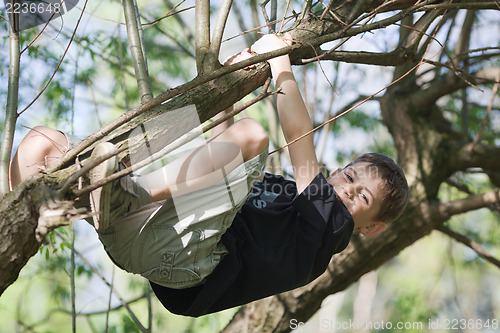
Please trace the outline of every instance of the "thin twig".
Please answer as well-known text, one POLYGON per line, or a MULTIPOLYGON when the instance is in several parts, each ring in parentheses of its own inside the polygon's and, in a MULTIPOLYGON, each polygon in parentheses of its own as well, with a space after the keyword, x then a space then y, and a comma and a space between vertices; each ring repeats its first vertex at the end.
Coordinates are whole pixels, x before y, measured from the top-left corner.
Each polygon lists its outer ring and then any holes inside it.
POLYGON ((270 0, 264 0, 263 2, 258 5, 261 7, 262 13, 266 22, 266 25, 269 29, 269 33, 273 33, 274 31, 274 27, 277 21, 278 20, 274 20, 272 23, 267 13, 265 7, 270 0))
POLYGON ((492 1, 490 2, 460 2, 454 3, 454 2, 435 4, 429 4, 422 6, 417 10, 418 12, 422 11, 439 10, 449 10, 470 9, 474 10, 489 9, 496 10, 500 9, 499 3, 496 1, 492 1))
POLYGON ((72 185, 81 177, 88 173, 92 169, 103 162, 129 149, 128 147, 123 147, 116 150, 116 151, 101 155, 97 157, 93 158, 82 167, 62 182, 60 186, 59 192, 63 193, 67 192, 72 185))
POLYGON ((330 1, 327 6, 322 2, 324 1, 320 1, 325 8, 325 9, 320 18, 322 21, 327 12, 337 21, 342 24, 342 25, 347 26, 347 23, 346 23, 339 18, 331 9, 330 11, 330 7, 333 1, 330 1))
POLYGON ((470 152, 472 151, 479 141, 483 133, 489 118, 493 105, 495 99, 497 94, 500 79, 500 75, 496 77, 496 82, 493 87, 491 99, 486 111, 486 114, 482 122, 479 130, 474 139, 468 148, 470 152))
POLYGON ((177 11, 174 11, 174 9, 179 6, 183 3, 181 2, 174 8, 169 11, 168 13, 161 17, 153 21, 142 23, 143 26, 153 26, 157 24, 163 20, 171 16, 173 16, 181 13, 195 8, 195 6, 192 6, 181 9, 177 11))
POLYGON ((73 41, 76 34, 76 32, 79 26, 87 5, 88 1, 89 0, 85 0, 85 2, 81 13, 77 21, 77 23, 71 37, 69 42, 66 48, 55 69, 53 73, 42 89, 39 93, 33 100, 33 101, 28 104, 19 114, 20 115, 25 112, 28 108, 32 106, 45 91, 58 71, 73 41))
POLYGON ((487 251, 477 243, 471 240, 465 236, 460 234, 453 231, 447 227, 440 225, 436 229, 445 234, 451 237, 457 241, 465 245, 470 248, 477 253, 480 257, 494 265, 500 268, 500 260, 496 258, 487 251))
MULTIPOLYGON (((271 21, 275 21, 277 18, 277 0, 270 0, 271 2, 271 14, 270 19, 271 21)), ((276 24, 273 24, 270 28, 270 33, 276 31, 276 24)))
MULTIPOLYGON (((51 22, 57 12, 55 10, 51 16, 50 16, 48 20, 43 27, 38 33, 28 44, 21 52, 21 54, 25 52, 42 34, 51 22)), ((60 3, 62 4, 64 1, 64 0, 60 3)))
MULTIPOLYGON (((193 26, 189 24, 187 24, 183 18, 179 15, 176 15, 172 17, 177 21, 179 25, 183 30, 183 35, 186 39, 187 40, 189 45, 194 45, 195 43, 195 38, 193 34, 193 26)), ((164 0, 165 4, 173 8, 177 8, 178 6, 177 5, 173 6, 170 0, 164 0)), ((193 59, 194 58, 196 56, 192 55, 193 59)), ((177 38, 173 38, 174 41, 177 38)))
POLYGON ((105 331, 106 333, 108 332, 109 324, 109 316, 112 310, 111 305, 113 290, 113 286, 114 286, 116 266, 113 266, 112 271, 111 282, 111 286, 108 299, 108 307, 106 312, 105 331))
MULTIPOLYGON (((106 314, 109 311, 116 311, 121 309, 124 307, 123 304, 119 304, 109 309, 103 310, 98 310, 86 312, 79 312, 78 315, 79 316, 89 317, 94 316, 106 314)), ((58 309, 54 309, 50 311, 48 315, 49 317, 53 314, 56 313, 71 314, 70 311, 60 308, 58 309)), ((141 295, 127 301, 126 304, 132 304, 142 300, 147 296, 145 295, 141 295)), ((32 326, 40 325, 38 323, 33 325, 32 326)), ((113 291, 111 288, 111 293, 112 295, 113 291)))
POLYGON ((246 34, 253 32, 257 32, 261 29, 267 27, 269 27, 270 24, 273 24, 286 20, 290 20, 297 17, 297 14, 292 14, 291 16, 285 17, 281 19, 270 22, 269 23, 269 24, 261 25, 251 29, 243 31, 231 37, 226 38, 223 42, 226 42, 246 34))
POLYGON ((134 322, 139 328, 143 332, 149 332, 149 329, 145 328, 141 323, 135 314, 127 303, 124 299, 112 284, 107 281, 103 274, 84 257, 79 251, 75 249, 75 252, 85 264, 87 266, 110 288, 123 306, 127 311, 134 322))
POLYGON ((280 33, 281 33, 283 28, 285 24, 286 16, 290 7, 290 0, 286 0, 287 2, 286 6, 285 11, 281 20, 280 28, 279 28, 277 32, 280 33))
POLYGON ((72 326, 72 333, 76 333, 76 284, 75 273, 76 269, 75 254, 75 224, 71 224, 71 232, 72 230, 71 239, 71 255, 70 259, 71 265, 70 269, 71 297, 71 306, 72 326))
MULTIPOLYGON (((247 31, 248 29, 246 25, 245 24, 245 20, 243 19, 243 15, 239 7, 238 3, 233 2, 232 8, 239 26, 239 30, 242 31, 247 31)), ((249 46, 255 41, 253 37, 247 34, 243 34, 243 36, 245 40, 246 45, 249 46)))

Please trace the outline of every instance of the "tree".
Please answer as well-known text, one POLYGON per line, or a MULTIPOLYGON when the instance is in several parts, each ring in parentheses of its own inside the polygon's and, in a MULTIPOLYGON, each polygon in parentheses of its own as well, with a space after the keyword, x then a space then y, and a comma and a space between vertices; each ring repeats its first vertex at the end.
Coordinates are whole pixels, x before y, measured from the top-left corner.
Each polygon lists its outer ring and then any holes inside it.
MULTIPOLYGON (((150 99, 147 87, 139 86, 142 104, 121 116, 87 139, 52 170, 20 185, 13 191, 5 194, 0 205, 2 239, 0 277, 2 292, 15 281, 20 270, 36 252, 44 235, 56 226, 67 223, 73 200, 88 193, 90 189, 73 191, 77 177, 71 176, 75 171, 74 158, 106 134, 118 145, 138 126, 168 111, 195 104, 201 122, 206 120, 263 85, 269 75, 268 65, 260 64, 253 71, 240 71, 242 67, 288 52, 295 65, 304 65, 316 61, 323 63, 332 61, 394 67, 393 82, 380 97, 371 97, 380 103, 381 119, 391 135, 394 151, 407 176, 411 191, 411 199, 406 213, 379 238, 353 238, 349 247, 333 259, 328 271, 308 286, 242 307, 225 330, 229 332, 241 330, 243 324, 251 331, 289 331, 291 319, 305 321, 317 311, 326 296, 344 289, 366 273, 377 268, 422 237, 437 229, 473 247, 485 258, 499 267, 498 260, 452 230, 445 223, 454 215, 486 207, 497 210, 500 202, 498 130, 488 121, 495 107, 493 99, 485 98, 479 106, 469 96, 471 90, 482 89, 495 97, 500 75, 498 64, 498 47, 483 45, 471 50, 475 25, 484 11, 498 9, 494 2, 477 2, 443 3, 407 1, 330 2, 326 7, 306 1, 295 11, 285 9, 284 17, 290 13, 293 23, 290 30, 297 43, 290 47, 223 69, 219 62, 220 43, 232 1, 226 1, 221 5, 212 39, 209 34, 210 11, 209 1, 196 1, 196 31, 195 35, 197 78, 150 99), (400 39, 389 49, 379 52, 339 50, 345 40, 369 32, 381 31, 397 26, 400 39), (465 188, 464 183, 469 173, 479 171, 489 176, 488 190, 476 193, 465 188), (460 199, 444 201, 440 190, 446 182, 468 194, 460 199), (46 210, 64 209, 64 218, 55 220, 43 217, 46 210), (463 110, 447 110, 446 104, 453 104, 461 100, 463 110), (429 52, 439 52, 438 60, 430 60, 429 52)), ((150 129, 150 138, 163 137, 177 130, 179 135, 190 129, 191 124, 176 123, 150 129)), ((10 89, 16 90, 16 64, 19 60, 12 57, 10 89)), ((147 74, 144 66, 136 69, 135 76, 143 83, 147 74)), ((13 130, 7 115, 4 130, 6 138, 13 130)), ((15 49, 17 32, 12 28, 11 43, 15 49)), ((16 112, 17 102, 9 102, 11 115, 16 112)), ((129 36, 138 28, 131 26, 129 36)), ((4 140, 1 145, 5 149, 9 144, 4 140)), ((363 97, 350 105, 361 103, 363 97)), ((80 160, 84 159, 88 153, 82 153, 80 160)), ((141 51, 133 58, 140 59, 141 51)))

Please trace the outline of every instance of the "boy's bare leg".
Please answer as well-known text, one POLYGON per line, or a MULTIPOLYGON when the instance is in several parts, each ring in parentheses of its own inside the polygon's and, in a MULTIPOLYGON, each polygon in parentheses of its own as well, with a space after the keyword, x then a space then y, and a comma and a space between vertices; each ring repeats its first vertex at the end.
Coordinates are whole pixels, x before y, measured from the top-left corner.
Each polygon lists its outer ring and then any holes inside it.
POLYGON ((11 189, 27 178, 43 170, 58 160, 67 150, 68 146, 68 142, 64 134, 56 130, 47 127, 37 126, 30 130, 20 144, 10 166, 10 183, 11 189))
POLYGON ((206 187, 214 184, 221 179, 217 170, 223 170, 228 173, 242 163, 258 155, 265 150, 269 142, 267 134, 257 121, 250 119, 242 119, 212 139, 205 145, 179 158, 166 166, 138 179, 139 184, 149 190, 153 201, 158 201, 206 187))

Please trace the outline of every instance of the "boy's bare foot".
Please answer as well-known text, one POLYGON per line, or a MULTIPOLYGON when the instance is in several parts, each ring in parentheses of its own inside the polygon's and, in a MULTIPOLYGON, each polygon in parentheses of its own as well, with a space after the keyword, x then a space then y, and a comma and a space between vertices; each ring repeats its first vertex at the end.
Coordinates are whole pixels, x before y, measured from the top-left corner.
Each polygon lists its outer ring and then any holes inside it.
MULTIPOLYGON (((110 204, 112 188, 113 183, 111 182, 91 192, 90 197, 91 210, 95 215, 93 216, 94 226, 97 231, 105 230, 109 225, 110 204)), ((95 167, 90 172, 89 176, 91 185, 112 174, 117 168, 117 157, 113 156, 95 167)), ((91 158, 95 158, 117 151, 116 147, 112 144, 108 142, 103 142, 96 145, 91 155, 91 158)))

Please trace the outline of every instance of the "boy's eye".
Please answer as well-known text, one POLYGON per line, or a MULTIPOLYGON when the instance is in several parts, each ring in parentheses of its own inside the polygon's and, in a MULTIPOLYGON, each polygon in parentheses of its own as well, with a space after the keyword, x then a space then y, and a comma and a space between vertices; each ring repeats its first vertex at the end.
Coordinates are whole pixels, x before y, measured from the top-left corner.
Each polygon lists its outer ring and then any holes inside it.
POLYGON ((363 193, 360 193, 360 195, 367 204, 369 203, 368 200, 367 196, 363 193))
POLYGON ((349 182, 353 182, 353 178, 348 174, 346 172, 346 178, 347 178, 349 182))

